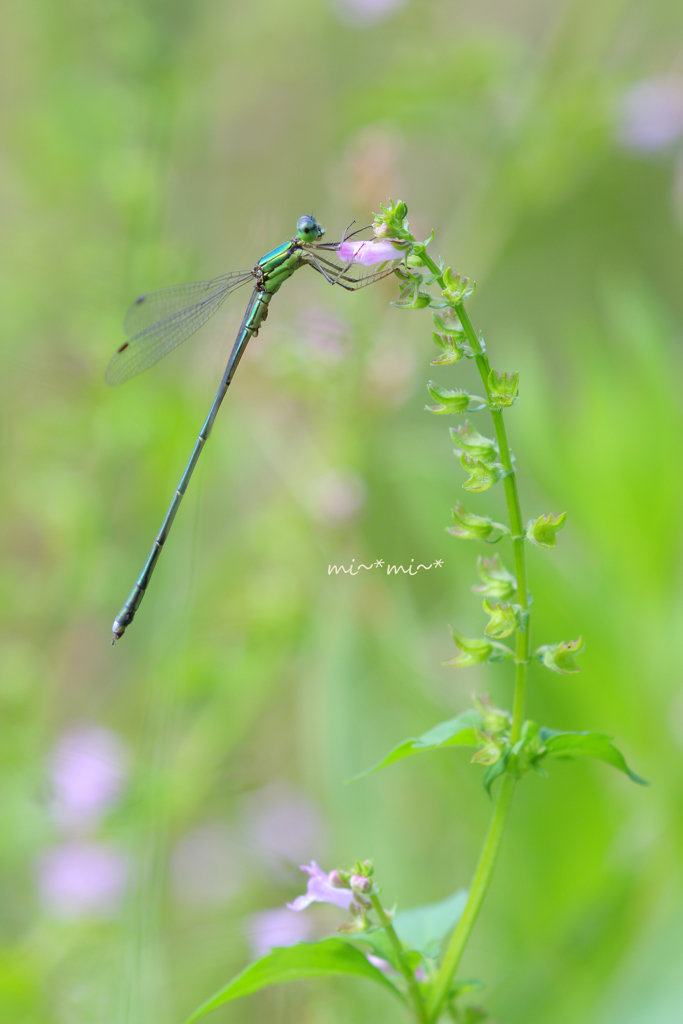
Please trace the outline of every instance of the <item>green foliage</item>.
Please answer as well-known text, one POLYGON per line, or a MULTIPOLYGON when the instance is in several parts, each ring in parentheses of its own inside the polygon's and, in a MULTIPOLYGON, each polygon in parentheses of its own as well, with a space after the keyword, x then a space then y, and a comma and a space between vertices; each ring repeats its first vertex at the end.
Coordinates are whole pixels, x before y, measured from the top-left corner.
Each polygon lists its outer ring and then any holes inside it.
POLYGON ((396 913, 392 921, 395 930, 399 938, 409 949, 419 951, 424 957, 433 958, 440 956, 442 944, 462 916, 467 901, 468 893, 467 889, 459 889, 444 899, 396 913))
POLYGON ((553 730, 543 727, 540 731, 540 739, 543 744, 548 755, 558 758, 569 759, 575 755, 581 754, 601 760, 611 765, 627 775, 633 781, 640 785, 650 785, 646 781, 636 774, 629 768, 623 755, 618 749, 613 746, 611 737, 596 732, 577 732, 553 730))
POLYGON ((192 1013, 184 1024, 190 1024, 217 1007, 235 999, 251 994, 269 986, 303 979, 339 975, 350 975, 369 979, 392 991, 397 997, 402 998, 400 992, 384 974, 371 964, 363 954, 353 946, 340 939, 333 938, 314 943, 299 943, 290 947, 274 949, 271 953, 251 964, 192 1013))
POLYGON ((455 746, 473 746, 477 745, 476 730, 481 729, 484 723, 479 711, 470 709, 461 713, 454 718, 439 724, 416 738, 411 738, 398 745, 382 760, 370 768, 355 775, 350 781, 355 781, 379 770, 395 762, 426 750, 455 746))

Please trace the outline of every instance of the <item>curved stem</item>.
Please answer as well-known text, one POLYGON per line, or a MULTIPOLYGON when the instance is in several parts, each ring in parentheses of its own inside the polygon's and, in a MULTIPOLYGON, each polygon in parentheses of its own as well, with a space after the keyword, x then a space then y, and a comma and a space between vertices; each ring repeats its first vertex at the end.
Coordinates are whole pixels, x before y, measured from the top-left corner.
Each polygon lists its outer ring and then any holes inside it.
POLYGON ((405 961, 405 955, 403 947, 395 931, 390 917, 384 909, 377 896, 370 896, 371 901, 395 953, 398 966, 405 979, 414 1005, 417 1021, 421 1024, 427 1024, 427 1012, 423 997, 413 972, 405 961))
MULTIPOLYGON (((445 1003, 462 956, 489 887, 511 810, 517 780, 513 774, 507 773, 504 777, 494 812, 474 874, 465 910, 453 933, 439 969, 428 1005, 428 1024, 437 1021, 445 1003)), ((462 301, 455 304, 455 309, 474 355, 488 398, 501 461, 507 472, 504 484, 515 562, 518 604, 527 611, 529 606, 525 552, 525 537, 514 465, 511 454, 502 409, 492 406, 489 382, 490 364, 462 301)), ((524 722, 527 670, 529 655, 528 619, 523 633, 519 628, 516 634, 516 666, 511 741, 513 745, 519 740, 524 722)), ((419 255, 425 265, 431 270, 443 291, 444 287, 443 277, 439 272, 439 268, 421 247, 419 255)))

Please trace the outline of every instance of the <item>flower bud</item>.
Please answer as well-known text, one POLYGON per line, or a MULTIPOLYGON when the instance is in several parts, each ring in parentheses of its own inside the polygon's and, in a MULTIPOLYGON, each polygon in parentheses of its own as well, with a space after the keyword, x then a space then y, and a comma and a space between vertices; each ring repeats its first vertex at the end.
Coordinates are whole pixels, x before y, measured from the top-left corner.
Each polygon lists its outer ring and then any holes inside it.
POLYGON ((485 407, 485 401, 477 396, 473 396, 462 390, 453 390, 445 389, 433 382, 429 382, 428 389, 430 396, 439 404, 435 406, 426 406, 427 410, 437 414, 458 414, 468 411, 474 411, 485 407))
POLYGON ((403 200, 395 204, 391 199, 388 207, 380 203, 381 214, 375 214, 373 228, 376 234, 386 237, 398 238, 407 241, 414 241, 413 237, 409 232, 409 225, 407 219, 408 208, 403 200))
POLYGON ((462 485, 465 490, 472 492, 481 492, 487 490, 508 475, 505 467, 498 463, 488 464, 463 452, 461 456, 461 466, 471 475, 462 485))
POLYGON ((482 586, 474 586, 472 590, 485 596, 506 602, 516 593, 516 579, 508 572, 497 553, 491 558, 487 559, 480 556, 477 560, 477 572, 483 584, 482 586))
POLYGON ((373 885, 370 878, 364 875, 352 875, 349 880, 350 886, 353 891, 360 893, 368 893, 373 885))
POLYGON ((448 533, 463 539, 490 540, 493 534, 497 532, 501 535, 511 532, 506 526, 493 521, 488 517, 479 516, 468 512, 458 501, 452 511, 456 527, 446 527, 448 533))
POLYGON ((575 656, 583 651, 583 640, 580 636, 577 640, 564 642, 554 645, 544 645, 536 650, 535 655, 545 666, 552 671, 562 674, 578 673, 581 668, 576 664, 575 656))
POLYGON ((509 713, 501 709, 492 706, 489 695, 487 695, 481 698, 475 697, 473 701, 475 708, 481 714, 483 721, 483 732, 494 735, 506 732, 509 728, 511 724, 511 717, 509 713))
POLYGON ((497 762, 501 757, 503 750, 499 744, 495 736, 484 733, 478 729, 475 729, 475 735, 480 747, 471 758, 471 762, 488 766, 497 762))
POLYGON ((457 447, 456 454, 460 455, 463 451, 468 455, 485 463, 494 462, 497 452, 496 444, 493 440, 481 434, 466 420, 465 423, 454 428, 449 428, 452 440, 457 447))
POLYGON ((348 876, 342 875, 337 869, 330 871, 328 876, 331 884, 336 887, 345 888, 349 888, 348 876))
POLYGON ((526 536, 532 543, 539 547, 552 548, 556 547, 556 533, 565 525, 566 517, 566 511, 556 516, 550 514, 540 517, 535 521, 530 521, 527 527, 526 536))
POLYGON ((507 604, 490 604, 486 598, 483 603, 484 612, 491 617, 484 631, 487 636, 502 638, 509 636, 520 626, 520 618, 513 605, 507 604))
POLYGON ((453 274, 450 268, 445 268, 443 272, 443 278, 445 286, 442 292, 445 299, 450 303, 455 305, 462 302, 464 299, 474 293, 476 286, 474 282, 470 283, 469 278, 462 278, 460 274, 453 274))
POLYGON ((433 339, 436 345, 442 350, 441 355, 431 361, 431 365, 449 365, 462 359, 465 354, 465 350, 463 344, 457 336, 437 332, 433 332, 433 339))
POLYGON ((455 628, 451 627, 452 636, 461 653, 453 658, 443 662, 444 665, 456 667, 468 667, 486 661, 498 661, 513 655, 513 651, 501 644, 493 640, 481 639, 469 639, 460 634, 455 628))
POLYGON ((491 404, 494 409, 508 407, 512 406, 518 395, 518 387, 519 373, 509 374, 504 372, 499 374, 491 368, 488 379, 488 387, 491 398, 491 404))

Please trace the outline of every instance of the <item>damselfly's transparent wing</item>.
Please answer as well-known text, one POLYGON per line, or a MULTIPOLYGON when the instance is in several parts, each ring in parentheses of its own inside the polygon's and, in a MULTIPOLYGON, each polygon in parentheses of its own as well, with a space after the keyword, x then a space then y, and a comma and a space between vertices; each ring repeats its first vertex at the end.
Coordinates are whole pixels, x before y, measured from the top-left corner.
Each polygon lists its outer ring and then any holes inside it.
POLYGON ((108 385, 118 385, 149 368, 193 333, 216 312, 229 293, 254 279, 251 270, 227 274, 213 280, 175 286, 141 295, 127 312, 124 321, 124 328, 129 338, 117 351, 110 362, 105 375, 108 385))

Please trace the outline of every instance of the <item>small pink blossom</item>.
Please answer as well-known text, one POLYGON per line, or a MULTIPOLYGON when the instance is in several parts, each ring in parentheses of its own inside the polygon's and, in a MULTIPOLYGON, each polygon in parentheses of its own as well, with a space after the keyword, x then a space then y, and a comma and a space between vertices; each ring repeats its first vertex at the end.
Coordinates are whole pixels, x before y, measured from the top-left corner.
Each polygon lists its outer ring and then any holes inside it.
POLYGON ((339 888, 333 885, 329 875, 322 870, 314 860, 309 866, 302 865, 301 870, 310 874, 306 893, 297 897, 292 902, 287 904, 288 909, 299 911, 306 909, 313 902, 329 903, 340 907, 347 911, 354 899, 354 894, 351 890, 339 888))
POLYGON ((310 918, 298 916, 288 909, 281 907, 280 908, 267 910, 251 915, 247 920, 247 930, 250 944, 253 954, 257 958, 267 955, 272 949, 290 946, 309 939, 311 934, 312 922, 310 918))
POLYGON ((373 954, 367 954, 367 960, 374 966, 383 973, 387 974, 391 973, 396 971, 388 961, 373 954))
POLYGON ((124 894, 127 874, 126 856, 119 850, 103 843, 70 842, 62 844, 46 851, 38 863, 38 885, 43 902, 48 912, 57 917, 75 919, 90 915, 107 917, 114 914, 124 894))
POLYGON ((338 251, 339 259, 345 263, 355 262, 367 266, 403 258, 404 252, 388 240, 381 239, 370 241, 346 241, 342 243, 338 251))

